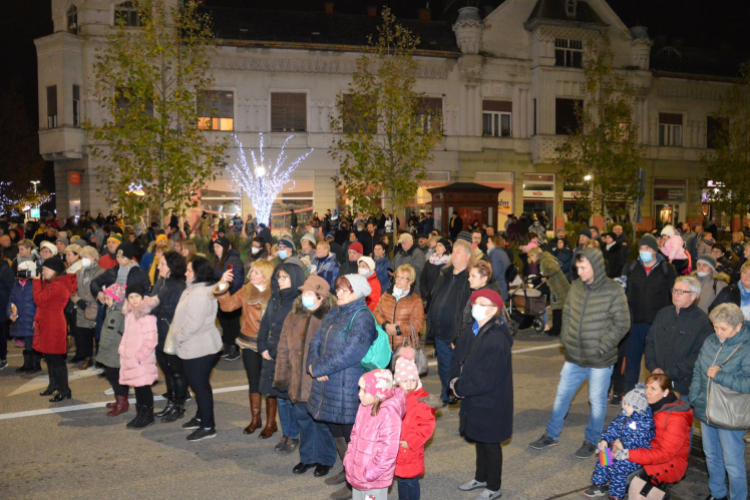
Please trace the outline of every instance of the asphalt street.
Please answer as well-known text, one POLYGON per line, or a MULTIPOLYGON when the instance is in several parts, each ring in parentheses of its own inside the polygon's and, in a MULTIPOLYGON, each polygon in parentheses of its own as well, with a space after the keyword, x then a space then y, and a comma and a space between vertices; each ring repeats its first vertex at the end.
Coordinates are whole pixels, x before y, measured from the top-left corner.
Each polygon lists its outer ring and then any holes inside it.
MULTIPOLYGON (((102 394, 109 386, 105 380, 90 373, 71 370, 72 399, 56 405, 37 395, 46 386, 45 371, 40 376, 18 375, 13 372, 22 363, 21 350, 11 346, 6 370, 0 371, 0 434, 3 443, 0 458, 0 499, 57 498, 141 499, 151 497, 191 499, 226 498, 275 499, 279 498, 326 499, 335 488, 327 486, 310 472, 298 477, 290 471, 298 461, 298 454, 281 454, 272 450, 281 433, 267 440, 241 434, 249 418, 246 378, 241 361, 219 361, 212 376, 218 437, 191 444, 184 439, 188 433, 180 428, 185 419, 169 424, 156 423, 142 431, 127 430, 124 425, 134 417, 134 408, 119 417, 108 417, 103 406, 114 398, 102 394)), ((515 398, 514 435, 504 447, 503 490, 504 499, 540 500, 558 498, 583 498, 579 493, 588 486, 596 459, 580 460, 572 455, 581 444, 588 417, 587 391, 585 384, 572 405, 559 446, 545 451, 535 451, 526 446, 542 434, 549 415, 564 358, 556 340, 541 334, 522 332, 515 338, 513 362, 515 398)), ((422 481, 422 499, 472 499, 479 492, 463 493, 455 486, 473 477, 475 458, 473 447, 458 436, 458 406, 438 410, 436 431, 426 450, 426 474, 422 481)), ((698 462, 685 481, 683 500, 706 496, 705 471, 698 462)), ((431 394, 440 392, 436 369, 433 365, 422 383, 431 394)), ((156 395, 165 391, 162 382, 153 388, 156 395)), ((193 401, 188 406, 188 417, 196 411, 193 401)), ((609 420, 620 411, 609 407, 609 420)), ((398 498, 395 486, 389 498, 398 498)), ((342 466, 337 462, 332 474, 342 466)))

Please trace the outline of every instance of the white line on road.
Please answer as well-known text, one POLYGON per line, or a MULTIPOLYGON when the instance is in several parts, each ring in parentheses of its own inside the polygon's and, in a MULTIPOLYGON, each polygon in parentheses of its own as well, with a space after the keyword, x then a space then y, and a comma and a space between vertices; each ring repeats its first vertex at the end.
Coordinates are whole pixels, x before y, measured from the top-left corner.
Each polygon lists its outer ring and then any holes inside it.
MULTIPOLYGON (((72 406, 60 407, 11 413, 0 414, 0 420, 5 420, 69 412, 101 408, 105 406, 109 401, 102 402, 90 403, 72 406)), ((511 352, 514 354, 550 349, 560 347, 560 343, 556 342, 555 343, 529 348, 514 350, 511 352)), ((248 390, 248 385, 234 386, 216 389, 212 390, 214 394, 221 394, 248 390)), ((428 362, 428 366, 437 366, 437 360, 428 362)), ((162 396, 154 396, 154 401, 165 400, 162 396)), ((135 398, 128 400, 134 404, 135 398)))

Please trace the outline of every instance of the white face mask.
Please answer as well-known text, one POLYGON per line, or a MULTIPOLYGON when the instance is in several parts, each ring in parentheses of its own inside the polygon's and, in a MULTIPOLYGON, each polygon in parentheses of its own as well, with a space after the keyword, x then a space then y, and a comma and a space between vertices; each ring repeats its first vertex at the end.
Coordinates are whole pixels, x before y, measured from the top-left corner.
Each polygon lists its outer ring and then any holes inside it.
POLYGON ((371 273, 372 272, 368 269, 358 269, 359 276, 360 275, 364 277, 368 277, 371 273))
POLYGON ((398 297, 402 296, 405 292, 405 290, 401 288, 397 287, 394 286, 393 293, 394 297, 398 297))
POLYGON ((697 272, 697 275, 700 277, 705 277, 710 275, 712 273, 708 272, 697 272))
POLYGON ((260 249, 256 247, 252 247, 251 249, 251 253, 254 255, 260 252, 260 249))
POLYGON ((87 268, 91 266, 92 262, 89 258, 82 258, 81 261, 83 267, 87 268))
POLYGON ((473 318, 477 321, 481 321, 487 317, 487 311, 489 307, 476 304, 472 306, 471 314, 473 318))

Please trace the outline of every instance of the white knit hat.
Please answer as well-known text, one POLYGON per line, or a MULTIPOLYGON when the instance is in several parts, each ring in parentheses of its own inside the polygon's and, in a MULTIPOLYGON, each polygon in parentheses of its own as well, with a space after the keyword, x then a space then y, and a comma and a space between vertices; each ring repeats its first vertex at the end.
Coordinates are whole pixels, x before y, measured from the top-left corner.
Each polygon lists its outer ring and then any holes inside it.
POLYGON ((40 245, 40 251, 42 248, 46 248, 51 251, 53 256, 57 255, 58 254, 58 250, 55 244, 50 242, 51 241, 43 241, 40 245))
POLYGON ((675 235, 675 230, 673 226, 671 225, 667 225, 662 229, 661 234, 662 236, 666 236, 671 237, 675 235))
POLYGON ((309 241, 312 245, 314 248, 317 244, 317 240, 316 242, 315 236, 310 233, 305 233, 301 238, 301 240, 305 240, 309 241))
POLYGON ((375 262, 372 258, 367 256, 362 256, 364 257, 360 257, 357 261, 358 264, 362 262, 367 263, 365 264, 369 267, 370 271, 374 271, 376 267, 375 262))
POLYGON ((344 276, 349 282, 352 288, 353 292, 357 298, 363 298, 368 296, 372 291, 372 290, 366 278, 358 274, 349 274, 344 276))

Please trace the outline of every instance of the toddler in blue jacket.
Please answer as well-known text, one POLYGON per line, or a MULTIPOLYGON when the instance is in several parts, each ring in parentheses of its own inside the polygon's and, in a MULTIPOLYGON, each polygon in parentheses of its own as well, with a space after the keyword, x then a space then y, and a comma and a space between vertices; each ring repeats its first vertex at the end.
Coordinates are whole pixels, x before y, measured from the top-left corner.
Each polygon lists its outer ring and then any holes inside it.
MULTIPOLYGON (((602 435, 599 444, 600 453, 605 454, 608 447, 618 439, 622 442, 624 449, 651 448, 651 442, 655 436, 655 426, 652 412, 647 401, 645 393, 645 386, 639 384, 625 395, 622 402, 623 412, 615 418, 602 435)), ((641 466, 626 459, 618 459, 616 454, 609 465, 602 465, 602 459, 597 465, 592 476, 592 487, 584 492, 585 497, 591 498, 608 495, 614 499, 622 499, 626 492, 626 481, 629 474, 641 466)))

